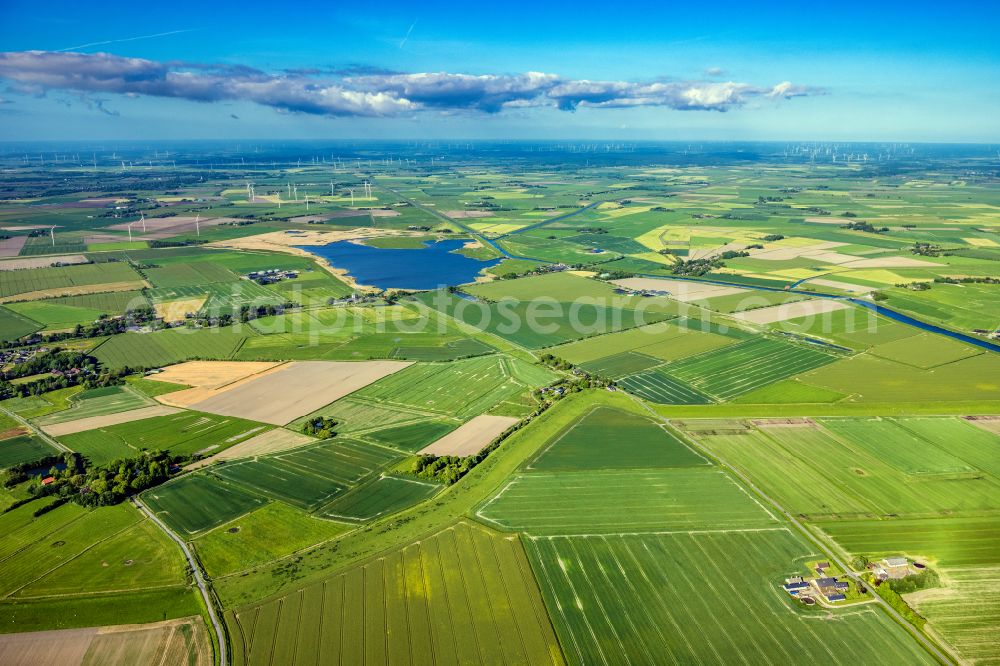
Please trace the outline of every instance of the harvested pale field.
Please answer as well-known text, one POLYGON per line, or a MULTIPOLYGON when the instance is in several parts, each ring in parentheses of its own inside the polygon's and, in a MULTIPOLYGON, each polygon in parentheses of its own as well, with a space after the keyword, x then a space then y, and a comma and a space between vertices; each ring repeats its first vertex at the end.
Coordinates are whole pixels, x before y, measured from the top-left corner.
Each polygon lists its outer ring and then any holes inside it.
POLYGON ((100 293, 140 290, 151 286, 146 280, 133 280, 132 281, 109 283, 100 283, 96 284, 67 286, 21 293, 0 299, 0 303, 19 301, 38 300, 66 296, 73 296, 100 293))
POLYGON ((820 224, 832 224, 845 225, 854 222, 855 220, 848 218, 823 216, 825 217, 809 217, 805 218, 805 222, 820 224))
POLYGON ((492 217, 494 213, 492 211, 474 210, 471 211, 467 210, 444 210, 443 213, 450 218, 454 219, 481 218, 492 217))
POLYGON ((765 324, 810 316, 814 316, 850 307, 843 302, 829 299, 814 299, 759 308, 734 314, 732 316, 743 321, 760 324, 765 324))
MULTIPOLYGON (((763 250, 751 251, 751 256, 756 259, 760 259, 772 261, 786 261, 816 254, 838 254, 827 252, 831 249, 840 246, 845 245, 845 243, 829 241, 830 242, 822 242, 799 246, 770 246, 763 250)), ((857 258, 847 255, 837 255, 848 257, 851 259, 857 258)))
POLYGON ((216 462, 276 453, 291 449, 317 440, 305 435, 281 428, 277 428, 251 438, 210 457, 198 461, 189 465, 184 469, 191 470, 210 465, 216 462))
POLYGON ((7 666, 47 666, 51 664, 67 665, 78 665, 82 663, 93 639, 97 634, 98 628, 75 629, 7 634, 0 634, 0 664, 7 666))
POLYGON ((260 375, 214 390, 211 396, 190 405, 192 409, 215 414, 238 417, 276 425, 284 425, 299 417, 307 415, 336 400, 412 364, 412 362, 384 361, 335 362, 330 361, 305 361, 288 363, 260 375))
POLYGON ((909 257, 881 257, 883 258, 861 259, 844 264, 840 267, 849 269, 862 268, 885 268, 908 267, 939 267, 942 265, 936 263, 909 257))
POLYGON ((216 395, 218 391, 226 387, 233 388, 237 383, 250 379, 282 364, 277 362, 252 362, 206 361, 190 361, 165 368, 163 372, 150 376, 149 379, 170 383, 187 385, 191 388, 162 395, 156 398, 162 403, 179 407, 188 407, 196 403, 216 395))
POLYGON ((756 426, 765 428, 772 427, 805 427, 814 428, 819 426, 813 420, 807 417, 793 417, 789 418, 772 418, 752 419, 751 423, 756 426))
POLYGON ((0 231, 28 231, 38 229, 49 229, 53 225, 16 225, 12 226, 4 226, 0 227, 0 231))
POLYGON ((384 217, 396 217, 400 215, 398 211, 390 209, 378 208, 370 209, 366 211, 372 215, 370 216, 379 218, 384 217))
POLYGON ((154 405, 147 407, 111 414, 89 417, 72 421, 42 426, 43 431, 52 436, 61 436, 144 419, 174 414, 182 410, 164 405, 154 405))
POLYGON ((18 426, 0 432, 0 441, 1 441, 29 433, 30 430, 22 426, 18 426))
POLYGON ((209 666, 212 662, 212 655, 204 625, 200 617, 190 617, 149 624, 109 626, 0 635, 0 664, 7 666, 47 666, 52 663, 61 666, 103 666, 109 664, 157 664, 161 666, 209 666))
MULTIPOLYGON (((161 239, 195 231, 199 228, 206 228, 229 222, 238 222, 236 218, 220 217, 202 217, 198 221, 196 217, 188 216, 176 216, 161 218, 146 218, 144 227, 140 221, 131 223, 133 238, 137 240, 148 240, 161 239)), ((120 223, 106 227, 111 230, 127 231, 130 223, 120 223)))
POLYGON ((68 255, 44 257, 29 257, 7 260, 0 262, 0 271, 29 269, 49 267, 57 263, 65 265, 76 264, 83 264, 89 261, 84 255, 77 254, 75 255, 68 255))
POLYGON ((0 257, 16 257, 20 252, 27 240, 28 236, 16 236, 0 240, 0 257))
POLYGON ((860 294, 866 293, 871 291, 875 288, 822 278, 816 278, 814 279, 809 279, 807 283, 811 284, 846 291, 851 293, 860 294))
POLYGON ((420 454, 463 456, 474 455, 484 448, 492 439, 517 422, 518 418, 489 415, 480 415, 421 450, 420 454))
POLYGON ((104 666, 110 664, 157 664, 161 666, 210 666, 213 662, 209 640, 201 617, 190 617, 157 623, 140 625, 125 625, 102 627, 98 629, 82 662, 83 666, 104 666))
POLYGON ((194 314, 198 312, 204 304, 208 297, 207 295, 197 298, 193 298, 157 303, 153 306, 157 316, 161 317, 165 322, 183 321, 188 313, 194 314))
POLYGON ((1000 416, 976 416, 972 417, 965 417, 969 422, 987 431, 1000 435, 1000 416))
POLYGON ((742 288, 683 281, 670 279, 648 278, 628 278, 611 282, 626 289, 639 290, 662 291, 669 292, 670 296, 676 300, 687 302, 745 292, 749 290, 742 288))
POLYGON ((164 368, 162 372, 147 377, 152 380, 205 388, 219 388, 237 381, 265 371, 280 364, 276 362, 257 362, 241 361, 237 362, 221 361, 189 361, 164 368))

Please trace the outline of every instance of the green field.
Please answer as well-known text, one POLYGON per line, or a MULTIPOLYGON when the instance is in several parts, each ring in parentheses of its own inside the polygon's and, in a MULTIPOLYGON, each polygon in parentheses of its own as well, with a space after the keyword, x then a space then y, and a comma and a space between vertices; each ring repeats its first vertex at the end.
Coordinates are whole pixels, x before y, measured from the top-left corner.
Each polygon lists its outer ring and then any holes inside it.
POLYGON ((44 457, 57 454, 58 451, 41 439, 33 435, 19 435, 0 440, 0 470, 13 465, 32 461, 44 457))
POLYGON ((431 536, 284 596, 225 613, 232 634, 234 664, 292 664, 296 655, 322 654, 326 661, 345 664, 425 663, 563 663, 561 653, 520 543, 477 526, 462 522, 431 536))
POLYGON ((182 328, 164 330, 147 334, 127 333, 112 337, 95 349, 93 355, 108 367, 117 369, 125 367, 140 368, 157 367, 191 359, 212 359, 223 360, 231 358, 249 334, 248 328, 233 327, 227 328, 192 329, 182 328))
POLYGON ((779 588, 785 576, 805 572, 804 561, 814 554, 800 539, 781 527, 763 531, 713 531, 698 533, 614 535, 579 537, 539 537, 529 539, 527 549, 568 661, 574 664, 692 663, 727 663, 741 654, 750 663, 799 663, 848 664, 869 663, 874 655, 889 663, 936 664, 903 629, 877 609, 807 612, 779 588))
POLYGON ((174 530, 186 535, 194 535, 230 521, 263 505, 266 500, 243 489, 238 485, 225 482, 221 479, 208 474, 191 474, 144 492, 141 498, 158 517, 174 530))
POLYGON ((815 524, 850 554, 879 557, 903 554, 944 567, 973 567, 1000 564, 1000 517, 970 517, 922 519, 860 520, 823 521, 815 524))
MULTIPOLYGON (((0 298, 42 291, 57 292, 48 294, 54 296, 61 292, 71 292, 76 287, 91 287, 105 284, 112 285, 131 284, 133 289, 142 287, 141 278, 128 264, 120 263, 86 264, 58 267, 37 268, 2 272, 3 279, 0 283, 0 298)), ((89 289, 95 292, 99 289, 89 289)))
POLYGON ((31 514, 49 500, 37 500, 2 515, 0 520, 4 533, 0 595, 7 600, 57 595, 76 595, 185 585, 184 561, 175 545, 133 507, 127 504, 88 510, 73 504, 64 505, 34 519, 31 514))
MULTIPOLYGON (((419 301, 465 324, 498 336, 515 344, 531 350, 556 345, 583 338, 660 322, 675 316, 677 308, 667 299, 640 300, 636 297, 615 296, 611 298, 577 295, 582 297, 578 302, 571 299, 560 301, 543 292, 533 294, 534 300, 520 300, 513 297, 505 297, 495 302, 469 300, 443 292, 428 292, 417 296, 419 301)), ((490 283, 504 286, 534 280, 534 278, 490 283)), ((585 282, 594 282, 581 278, 574 278, 585 282)), ((520 293, 521 289, 515 288, 514 293, 520 293)), ((595 283, 599 288, 607 285, 595 283)))
POLYGON ((334 519, 343 519, 353 521, 366 521, 396 512, 431 497, 441 489, 440 485, 407 478, 388 476, 382 476, 359 486, 325 505, 319 512, 323 516, 334 519))
POLYGON ((143 395, 125 386, 111 386, 104 389, 94 389, 76 394, 71 400, 72 406, 68 409, 39 418, 37 423, 45 425, 66 422, 79 419, 110 414, 136 409, 155 404, 154 402, 143 395))
POLYGON ((108 426, 63 436, 58 439, 70 449, 80 452, 95 464, 104 464, 116 458, 136 456, 141 450, 164 450, 176 455, 210 455, 272 429, 273 426, 237 418, 189 411, 108 426))
MULTIPOLYGON (((1000 485, 995 478, 975 472, 925 474, 909 464, 924 451, 930 460, 943 461, 944 466, 954 466, 954 459, 945 452, 947 441, 940 442, 941 447, 920 439, 917 451, 898 450, 889 458, 884 458, 882 442, 870 439, 862 428, 860 437, 854 437, 868 420, 824 419, 821 424, 779 425, 758 428, 739 422, 729 422, 728 427, 714 422, 699 426, 697 421, 685 421, 685 427, 695 439, 727 463, 743 470, 788 510, 817 519, 896 515, 915 517, 949 515, 958 511, 981 513, 1000 509, 1000 485)), ((900 448, 913 443, 904 432, 890 430, 900 448)))
POLYGON ((578 471, 597 469, 636 469, 666 467, 687 467, 707 464, 706 460, 691 450, 672 430, 646 417, 609 407, 596 407, 554 438, 528 466, 528 470, 549 471, 563 470, 578 471))
POLYGON ((530 366, 519 360, 500 356, 491 356, 443 364, 416 364, 362 389, 354 394, 357 398, 386 405, 427 411, 460 418, 475 416, 502 402, 549 382, 555 376, 546 370, 530 366))
POLYGON ((0 341, 12 341, 35 332, 44 327, 41 323, 31 319, 9 308, 0 306, 0 341))
POLYGON ((281 502, 271 502, 233 520, 202 534, 193 540, 199 559, 211 576, 221 576, 237 573, 288 555, 296 551, 342 534, 352 528, 344 524, 316 518, 281 502))
POLYGON ((765 527, 778 521, 775 517, 723 472, 716 469, 679 468, 677 469, 546 473, 538 472, 517 475, 477 511, 477 516, 498 528, 524 531, 531 534, 615 534, 670 530, 727 529, 765 527))
POLYGON ((631 393, 651 402, 662 404, 708 404, 712 402, 712 398, 690 385, 680 381, 668 374, 665 369, 657 369, 630 375, 619 380, 618 385, 631 393))
POLYGON ((457 424, 440 420, 425 420, 365 433, 364 438, 372 440, 381 444, 409 452, 417 452, 453 430, 457 424))
POLYGON ((816 349, 765 338, 749 340, 717 351, 708 352, 671 363, 664 368, 671 376, 707 394, 723 400, 727 400, 774 382, 833 362, 837 358, 829 353, 816 349))

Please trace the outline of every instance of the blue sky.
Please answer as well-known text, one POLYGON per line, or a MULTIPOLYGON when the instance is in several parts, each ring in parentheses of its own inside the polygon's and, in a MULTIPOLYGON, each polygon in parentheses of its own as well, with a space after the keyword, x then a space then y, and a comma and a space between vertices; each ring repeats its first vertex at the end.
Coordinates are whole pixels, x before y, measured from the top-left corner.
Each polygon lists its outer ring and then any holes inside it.
POLYGON ((576 3, 570 10, 533 3, 243 3, 177 2, 155 7, 135 2, 73 3, 4 1, 0 14, 0 139, 273 138, 474 138, 835 140, 1000 142, 1000 41, 996 37, 1000 6, 992 3, 726 3, 576 3), (527 72, 545 73, 546 78, 523 78, 527 72))

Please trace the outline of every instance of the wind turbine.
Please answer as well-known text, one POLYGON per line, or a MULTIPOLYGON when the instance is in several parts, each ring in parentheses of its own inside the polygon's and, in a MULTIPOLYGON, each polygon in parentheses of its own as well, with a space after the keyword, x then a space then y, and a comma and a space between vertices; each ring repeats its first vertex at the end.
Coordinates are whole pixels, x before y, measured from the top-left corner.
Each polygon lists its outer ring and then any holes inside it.
POLYGON ((280 210, 281 206, 280 192, 280 188, 276 193, 276 199, 279 210, 280 210))
POLYGON ((298 201, 298 199, 297 186, 293 186, 294 199, 297 203, 298 201))
POLYGON ((130 221, 127 226, 128 230, 129 238, 129 243, 133 242, 132 241, 132 224, 130 221))
POLYGON ((195 223, 196 227, 196 235, 200 237, 200 215, 199 213, 196 217, 195 223))
POLYGON ((287 191, 288 199, 290 200, 292 199, 291 186, 289 182, 287 185, 287 191))
POLYGON ((55 225, 53 225, 50 230, 50 234, 52 243, 52 246, 55 246, 55 242, 54 233, 55 225))
POLYGON ((141 220, 143 228, 143 231, 145 234, 146 230, 146 225, 143 212, 142 214, 141 212, 141 220))
POLYGON ((354 197, 354 191, 353 189, 349 189, 349 191, 351 199, 351 204, 352 208, 355 204, 354 197))
POLYGON ((303 195, 305 196, 306 212, 310 211, 309 210, 309 199, 308 194, 303 195))

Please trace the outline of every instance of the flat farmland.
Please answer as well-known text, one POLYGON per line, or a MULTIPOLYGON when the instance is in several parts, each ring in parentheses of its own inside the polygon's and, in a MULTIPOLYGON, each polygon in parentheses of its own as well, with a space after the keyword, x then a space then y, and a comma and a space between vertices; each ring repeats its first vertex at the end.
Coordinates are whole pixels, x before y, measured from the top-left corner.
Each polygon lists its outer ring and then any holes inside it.
POLYGON ((365 433, 363 438, 375 441, 383 445, 409 452, 416 452, 451 432, 456 428, 456 424, 452 422, 434 419, 436 420, 424 420, 365 433))
MULTIPOLYGON (((814 519, 877 517, 891 514, 910 517, 948 515, 955 511, 980 512, 1000 509, 1000 486, 994 478, 977 473, 953 474, 908 474, 884 460, 874 451, 867 451, 862 442, 841 438, 817 423, 788 426, 753 427, 731 421, 732 429, 715 427, 703 432, 691 431, 691 436, 727 463, 743 470, 787 509, 814 519)), ((929 442, 925 448, 937 451, 929 442)))
POLYGON ((69 409, 61 411, 39 418, 37 422, 41 425, 59 424, 86 418, 102 416, 135 409, 156 404, 151 400, 125 386, 113 386, 102 389, 84 391, 70 398, 72 404, 69 409))
POLYGON ((722 471, 710 468, 679 468, 675 469, 544 473, 535 472, 518 475, 478 509, 476 516, 499 528, 524 531, 531 534, 612 534, 672 530, 755 528, 771 526, 778 520, 722 471))
POLYGON ((3 577, 0 581, 0 596, 11 599, 29 599, 41 596, 58 595, 74 596, 110 592, 185 585, 184 564, 174 545, 133 507, 127 504, 88 510, 76 505, 63 505, 33 519, 32 513, 51 501, 47 499, 30 503, 2 515, 5 542, 2 554, 3 577))
POLYGON ((224 328, 192 329, 182 328, 168 329, 150 333, 127 333, 111 337, 92 352, 105 366, 116 369, 125 367, 138 368, 157 367, 195 358, 230 359, 246 338, 246 328, 224 328))
POLYGON ((499 403, 538 385, 530 386, 515 378, 516 367, 525 363, 521 361, 500 356, 492 356, 440 364, 418 364, 356 392, 357 398, 386 405, 423 410, 460 418, 477 415, 499 403))
POLYGON ((12 341, 44 328, 43 324, 33 320, 9 308, 0 306, 0 341, 12 341))
POLYGON ((874 557, 892 556, 901 554, 929 561, 940 567, 976 567, 1000 565, 1000 520, 995 516, 983 517, 949 517, 929 519, 851 520, 817 522, 816 526, 820 528, 850 554, 874 557))
POLYGON ((309 446, 300 447, 287 452, 259 457, 251 460, 227 463, 211 469, 211 473, 265 497, 282 500, 304 509, 314 509, 366 478, 373 475, 400 455, 390 450, 344 439, 337 439, 309 446))
MULTIPOLYGON (((974 468, 935 444, 917 435, 891 419, 874 418, 870 419, 824 419, 820 421, 825 428, 841 440, 862 448, 868 453, 907 474, 940 474, 973 472, 974 468)), ((947 440, 938 440, 940 444, 947 446, 947 440)))
POLYGON ((704 353, 671 363, 664 368, 671 376, 719 399, 727 400, 774 382, 834 362, 838 357, 824 351, 765 338, 756 338, 720 350, 704 353))
POLYGON ((644 416, 614 408, 600 406, 592 409, 550 441, 527 466, 527 470, 548 471, 564 470, 579 471, 594 469, 636 469, 666 467, 688 467, 708 464, 706 460, 689 448, 672 430, 644 416))
POLYGON ((27 462, 58 453, 54 448, 39 438, 32 435, 24 434, 0 440, 0 470, 20 463, 27 462))
POLYGON ((580 368, 591 374, 612 379, 619 379, 625 376, 644 371, 662 364, 662 360, 639 353, 633 352, 624 352, 582 364, 580 368))
POLYGON ((202 534, 192 541, 201 562, 209 575, 216 577, 237 573, 280 558, 307 547, 333 538, 350 530, 354 526, 315 517, 281 502, 271 502, 202 534))
POLYGON ((240 419, 190 411, 175 413, 136 421, 104 426, 95 429, 62 436, 59 440, 72 450, 77 451, 91 459, 96 464, 103 464, 120 457, 134 457, 142 450, 163 450, 180 455, 202 454, 207 455, 218 452, 271 429, 270 425, 240 419))
POLYGON ((558 301, 543 292, 535 295, 534 300, 521 300, 506 298, 495 302, 473 301, 442 292, 429 292, 416 297, 423 303, 468 325, 503 338, 514 344, 530 349, 536 349, 565 343, 587 337, 615 332, 664 321, 676 317, 676 310, 666 298, 647 302, 636 297, 584 298, 579 301, 558 301))
POLYGON ((477 416, 420 450, 419 453, 423 455, 427 454, 441 456, 469 456, 477 454, 495 438, 519 421, 515 418, 505 416, 485 415, 477 416))
POLYGON ((728 663, 740 655, 747 663, 787 664, 800 662, 851 665, 871 662, 874 655, 889 663, 932 664, 936 661, 884 613, 871 607, 856 610, 809 612, 795 605, 779 587, 785 576, 805 572, 804 563, 813 553, 801 540, 782 527, 763 530, 575 537, 540 537, 527 539, 526 547, 569 663, 577 664, 692 663, 728 663))
POLYGON ((328 518, 355 521, 366 521, 395 512, 429 498, 443 488, 440 484, 420 481, 415 479, 383 476, 359 486, 324 506, 318 513, 328 518))
POLYGON ((688 384, 680 381, 673 377, 661 368, 630 375, 618 380, 617 384, 631 393, 651 402, 659 404, 708 404, 714 401, 711 397, 688 384))
POLYGON ((576 364, 584 364, 625 352, 636 352, 664 360, 671 360, 725 346, 736 342, 741 334, 746 338, 750 335, 734 329, 728 331, 733 337, 714 332, 722 329, 698 320, 679 318, 608 334, 600 335, 561 345, 551 350, 553 354, 576 364))
POLYGON ((336 575, 280 597, 225 613, 232 635, 234 664, 313 664, 319 654, 322 664, 365 664, 406 663, 422 664, 501 663, 563 664, 562 655, 520 542, 468 523, 461 523, 336 575))
POLYGON ((243 381, 207 390, 207 397, 192 404, 191 408, 209 413, 247 418, 282 426, 312 412, 378 380, 408 367, 409 363, 397 361, 370 361, 348 362, 302 361, 285 364, 243 381))
POLYGON ((996 629, 1000 624, 1000 567, 985 568, 950 568, 942 571, 947 581, 947 588, 926 590, 903 596, 914 609, 928 620, 928 625, 939 636, 955 648, 960 656, 969 663, 980 664, 996 663, 999 657, 996 639, 996 629))
POLYGON ((263 505, 266 500, 245 490, 239 486, 209 475, 194 473, 142 493, 142 499, 156 515, 175 531, 191 536, 228 522, 263 505))
POLYGON ((140 625, 118 625, 0 635, 0 662, 7 664, 60 664, 66 666, 95 666, 114 663, 140 663, 187 664, 191 666, 208 666, 212 663, 210 643, 202 619, 196 616, 187 618, 140 625))
POLYGON ((121 291, 127 283, 132 290, 139 289, 145 286, 141 277, 126 263, 117 262, 101 264, 85 264, 57 267, 34 268, 8 271, 3 271, 3 279, 0 283, 0 299, 8 300, 12 297, 22 295, 26 298, 37 297, 44 295, 53 296, 100 291, 121 291), (114 288, 99 289, 98 285, 114 285, 114 288))

